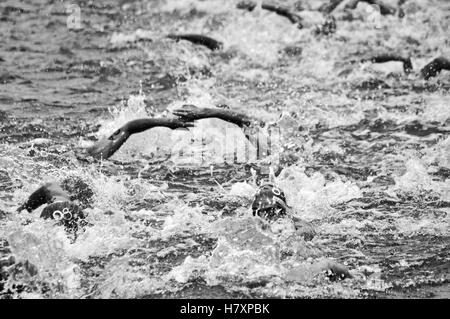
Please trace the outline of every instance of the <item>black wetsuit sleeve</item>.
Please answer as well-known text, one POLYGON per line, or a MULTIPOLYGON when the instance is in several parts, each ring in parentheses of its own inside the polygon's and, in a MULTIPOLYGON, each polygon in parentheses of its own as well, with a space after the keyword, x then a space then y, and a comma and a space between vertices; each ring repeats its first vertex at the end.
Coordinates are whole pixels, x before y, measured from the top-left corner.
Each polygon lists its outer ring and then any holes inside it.
POLYGON ((261 7, 266 10, 273 12, 281 16, 285 17, 294 24, 299 23, 300 25, 301 21, 301 17, 291 12, 286 8, 280 6, 264 3, 263 3, 261 7))
POLYGON ((195 44, 202 45, 210 49, 211 50, 218 50, 222 48, 223 47, 223 43, 212 38, 203 35, 197 34, 170 34, 166 37, 176 40, 184 40, 189 41, 195 44))
POLYGON ((127 140, 132 134, 139 133, 155 127, 167 127, 172 129, 192 127, 194 123, 178 119, 156 118, 144 118, 130 121, 112 134, 107 138, 99 140, 92 146, 88 148, 88 153, 92 156, 99 159, 101 158, 105 159, 111 157, 127 140))
POLYGON ((171 129, 182 128, 189 126, 187 123, 178 119, 158 118, 146 118, 142 119, 139 119, 128 122, 123 128, 123 130, 128 131, 129 135, 142 132, 155 127, 167 127, 171 129))
POLYGON ((241 127, 250 125, 252 120, 250 117, 242 113, 241 113, 227 109, 207 109, 203 118, 218 118, 223 120, 237 125, 241 127))

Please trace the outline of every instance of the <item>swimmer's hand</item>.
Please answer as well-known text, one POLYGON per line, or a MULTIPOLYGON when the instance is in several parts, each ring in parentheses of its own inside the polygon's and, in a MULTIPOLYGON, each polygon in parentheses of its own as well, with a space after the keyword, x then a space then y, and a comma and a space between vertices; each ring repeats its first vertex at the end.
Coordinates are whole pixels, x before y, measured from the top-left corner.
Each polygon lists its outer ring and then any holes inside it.
POLYGON ((126 124, 119 130, 127 132, 131 135, 132 134, 139 133, 155 127, 166 127, 172 129, 193 127, 194 123, 188 119, 168 118, 146 118, 142 119, 139 119, 131 121, 126 124))
POLYGON ((173 114, 185 120, 192 121, 208 118, 217 118, 237 125, 240 127, 246 126, 250 126, 252 121, 247 115, 230 110, 232 109, 218 108, 200 108, 194 105, 186 104, 180 108, 172 111, 173 114))
POLYGON ((200 108, 194 105, 190 104, 185 104, 180 108, 173 111, 171 112, 175 115, 185 120, 193 121, 206 118, 211 117, 211 109, 205 108, 200 108))
POLYGON ((279 6, 269 4, 265 3, 262 3, 261 8, 270 11, 274 12, 289 19, 291 23, 296 24, 299 29, 303 28, 302 22, 302 18, 298 15, 295 14, 291 12, 286 8, 279 6))

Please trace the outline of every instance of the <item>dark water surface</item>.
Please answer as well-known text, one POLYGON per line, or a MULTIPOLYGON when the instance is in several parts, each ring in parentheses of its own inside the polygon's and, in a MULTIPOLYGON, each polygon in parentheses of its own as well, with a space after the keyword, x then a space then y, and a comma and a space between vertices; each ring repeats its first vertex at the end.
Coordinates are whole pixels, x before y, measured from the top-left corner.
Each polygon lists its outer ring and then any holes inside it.
MULTIPOLYGON (((0 1, 0 266, 7 279, 1 297, 28 298, 203 298, 207 297, 356 298, 450 298, 450 278, 450 74, 447 70, 426 82, 417 75, 420 68, 437 56, 450 57, 449 37, 450 7, 447 0, 411 0, 404 3, 405 18, 394 15, 380 16, 375 21, 367 5, 361 2, 355 10, 336 9, 337 31, 329 35, 313 32, 325 19, 316 11, 297 11, 304 19, 305 28, 299 29, 288 20, 258 7, 252 12, 236 9, 236 1, 124 1, 0 1), (219 120, 203 120, 190 132, 158 128, 133 136, 110 160, 101 163, 84 160, 82 149, 92 141, 109 134, 129 120, 147 116, 165 116, 185 103, 206 107, 222 104, 274 124, 281 129, 280 142, 268 157, 244 161, 235 153, 246 141, 240 129, 219 120), (16 212, 17 208, 42 182, 76 176, 89 184, 95 195, 87 219, 93 224, 73 243, 62 229, 39 218, 40 209, 30 214, 16 212), (276 173, 276 183, 286 192, 287 200, 298 216, 314 225, 317 234, 312 241, 303 241, 286 224, 272 225, 272 231, 260 229, 248 208, 259 181, 268 178, 270 170, 276 173), (414 73, 405 75, 399 62, 376 64, 357 62, 362 58, 380 51, 412 56, 414 73), (165 37, 168 33, 202 33, 223 42, 223 49, 215 51, 184 41, 177 42, 165 37), (318 273, 314 265, 332 259, 347 266, 354 277, 334 283, 318 273), (175 145, 185 153, 201 151, 201 162, 174 154, 175 145), (224 142, 234 146, 219 155, 215 148, 224 142), (80 25, 72 25, 74 9, 80 8, 80 25), (191 145, 194 134, 203 135, 200 145, 191 145)), ((314 9, 321 1, 304 1, 304 9, 314 9)), ((294 10, 294 0, 284 3, 294 10)))

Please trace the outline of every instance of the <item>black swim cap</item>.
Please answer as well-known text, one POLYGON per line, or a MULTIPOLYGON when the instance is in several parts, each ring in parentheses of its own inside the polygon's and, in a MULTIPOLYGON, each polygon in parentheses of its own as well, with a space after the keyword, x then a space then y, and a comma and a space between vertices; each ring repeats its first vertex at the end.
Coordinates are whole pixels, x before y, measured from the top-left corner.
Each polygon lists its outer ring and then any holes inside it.
POLYGON ((286 215, 287 206, 285 194, 282 190, 271 184, 265 184, 258 190, 253 201, 252 206, 253 215, 256 216, 256 215, 270 220, 274 220, 282 216, 286 215))

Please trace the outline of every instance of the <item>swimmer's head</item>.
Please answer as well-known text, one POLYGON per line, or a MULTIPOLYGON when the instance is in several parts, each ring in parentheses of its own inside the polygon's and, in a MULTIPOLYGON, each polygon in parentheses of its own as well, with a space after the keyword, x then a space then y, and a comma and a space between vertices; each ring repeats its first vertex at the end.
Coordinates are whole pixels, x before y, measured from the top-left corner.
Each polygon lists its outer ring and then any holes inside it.
POLYGON ((265 184, 258 190, 253 201, 252 206, 253 215, 256 216, 256 215, 269 220, 275 220, 282 216, 286 215, 288 207, 286 203, 286 198, 284 193, 282 190, 271 184, 265 184))
POLYGON ((120 128, 107 138, 104 138, 95 143, 94 145, 87 148, 87 152, 93 157, 99 159, 106 159, 113 155, 121 146, 128 138, 131 134, 125 128, 120 128))

